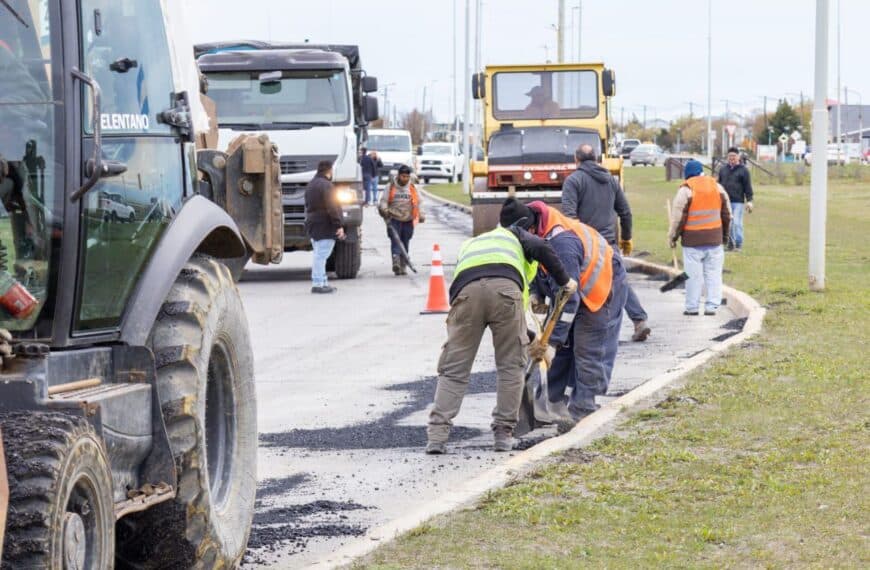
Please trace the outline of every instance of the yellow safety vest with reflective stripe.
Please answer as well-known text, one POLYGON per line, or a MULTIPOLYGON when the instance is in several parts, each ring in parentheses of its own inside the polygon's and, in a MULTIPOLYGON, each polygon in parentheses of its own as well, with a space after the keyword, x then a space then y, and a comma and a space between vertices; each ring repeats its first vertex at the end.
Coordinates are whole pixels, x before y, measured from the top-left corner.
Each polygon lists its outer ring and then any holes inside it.
POLYGON ((538 262, 526 260, 520 240, 510 230, 498 227, 486 233, 465 241, 461 247, 454 276, 454 280, 464 271, 477 267, 494 264, 501 264, 508 265, 516 269, 523 279, 523 296, 524 306, 528 307, 529 295, 529 286, 537 274, 538 262))

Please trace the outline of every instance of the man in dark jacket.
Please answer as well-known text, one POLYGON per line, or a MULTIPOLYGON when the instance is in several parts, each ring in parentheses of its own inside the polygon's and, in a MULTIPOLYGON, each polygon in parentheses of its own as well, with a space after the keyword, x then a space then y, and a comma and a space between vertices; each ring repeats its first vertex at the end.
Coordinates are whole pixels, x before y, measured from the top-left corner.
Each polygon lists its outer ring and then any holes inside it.
MULTIPOLYGON (((625 194, 617 180, 604 168, 599 164, 594 150, 591 145, 584 144, 577 149, 575 156, 579 165, 577 171, 567 178, 562 188, 562 210, 564 214, 596 229, 615 250, 617 245, 624 255, 630 255, 632 248, 632 213, 625 194), (620 224, 619 241, 616 223, 618 217, 620 224)), ((624 309, 634 324, 633 341, 644 342, 652 331, 647 323, 648 316, 635 292, 626 281, 627 297, 624 309)))
POLYGON ((741 252, 744 240, 744 231, 743 224, 744 210, 750 214, 753 209, 753 192, 749 170, 741 163, 739 151, 736 147, 728 148, 727 159, 728 163, 718 171, 718 182, 725 190, 729 197, 732 213, 730 232, 727 250, 741 252))
POLYGON ((378 200, 378 184, 379 168, 383 166, 382 162, 377 156, 376 152, 367 153, 366 149, 362 148, 361 153, 360 164, 362 173, 365 196, 365 201, 367 206, 376 205, 378 200))
POLYGON ((336 239, 341 240, 346 239, 342 225, 342 212, 331 181, 333 168, 332 163, 328 161, 322 161, 318 164, 316 177, 306 187, 305 200, 306 217, 305 222, 306 232, 311 241, 314 255, 312 266, 312 287, 311 292, 317 294, 327 294, 335 292, 335 288, 328 285, 326 270, 326 263, 334 248, 336 239))

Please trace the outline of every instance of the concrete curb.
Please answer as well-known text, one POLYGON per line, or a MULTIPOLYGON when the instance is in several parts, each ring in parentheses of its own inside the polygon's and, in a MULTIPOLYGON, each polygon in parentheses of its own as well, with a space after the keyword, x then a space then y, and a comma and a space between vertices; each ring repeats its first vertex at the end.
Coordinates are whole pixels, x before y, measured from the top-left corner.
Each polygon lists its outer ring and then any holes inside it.
POLYGON ((427 191, 423 188, 417 188, 425 198, 470 215, 472 212, 472 207, 452 201, 435 195, 427 191))
MULTIPOLYGON (((486 493, 504 486, 538 462, 553 454, 585 445, 604 435, 618 421, 624 419, 633 408, 653 405, 664 398, 668 388, 687 375, 733 347, 758 334, 761 330, 766 310, 755 300, 747 294, 727 286, 722 289, 729 307, 738 317, 747 319, 742 331, 726 340, 715 344, 663 374, 652 379, 619 398, 601 407, 597 412, 586 417, 570 433, 546 440, 518 454, 507 461, 475 477, 461 486, 391 522, 371 530, 362 539, 352 542, 313 565, 319 568, 334 568, 352 563, 356 559, 369 553, 381 545, 418 526, 431 518, 473 504, 486 493)), ((655 275, 666 274, 670 276, 678 274, 673 268, 633 258, 624 258, 630 270, 655 275)))

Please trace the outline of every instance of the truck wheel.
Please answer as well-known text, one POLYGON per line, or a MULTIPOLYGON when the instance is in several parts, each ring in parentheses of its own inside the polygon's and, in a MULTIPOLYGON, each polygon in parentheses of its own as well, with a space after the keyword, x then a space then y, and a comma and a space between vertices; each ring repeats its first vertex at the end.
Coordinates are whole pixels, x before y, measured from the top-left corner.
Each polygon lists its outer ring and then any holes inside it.
POLYGON ((178 472, 177 497, 143 513, 122 519, 119 528, 119 549, 125 562, 136 568, 235 568, 245 553, 253 515, 256 486, 257 427, 252 352, 247 321, 240 296, 228 268, 216 260, 195 254, 181 272, 172 288, 152 329, 150 345, 155 354, 158 392, 171 448, 178 472))
POLYGON ((346 241, 337 241, 331 258, 333 261, 333 269, 339 279, 353 279, 357 277, 361 264, 361 237, 357 228, 356 240, 352 242, 346 241))
POLYGON ((115 521, 112 476, 103 443, 86 419, 61 413, 15 412, 0 416, 6 452, 10 491, 9 509, 2 563, 3 568, 53 569, 68 568, 113 568, 115 560, 115 521))

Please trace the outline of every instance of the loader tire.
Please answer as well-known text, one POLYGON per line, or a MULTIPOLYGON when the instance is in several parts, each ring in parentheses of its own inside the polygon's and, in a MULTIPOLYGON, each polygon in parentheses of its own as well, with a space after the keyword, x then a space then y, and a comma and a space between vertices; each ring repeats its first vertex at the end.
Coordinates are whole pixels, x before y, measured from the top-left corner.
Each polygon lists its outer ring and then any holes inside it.
POLYGON ((158 394, 178 474, 177 497, 140 514, 127 517, 119 523, 119 549, 125 567, 149 569, 214 568, 233 568, 238 566, 246 548, 253 516, 256 485, 257 426, 252 353, 247 322, 241 299, 229 269, 219 261, 203 256, 194 256, 178 276, 153 327, 149 342, 155 355, 158 394))
POLYGON ((353 242, 349 241, 337 241, 331 258, 333 262, 333 269, 339 279, 353 279, 357 277, 361 266, 361 238, 358 227, 356 230, 351 230, 357 232, 356 238, 353 242))
POLYGON ((77 568, 84 570, 100 570, 115 567, 115 522, 112 475, 103 443, 86 419, 61 413, 35 412, 14 412, 0 416, 6 454, 10 491, 9 509, 1 567, 6 568, 48 569, 77 568))

